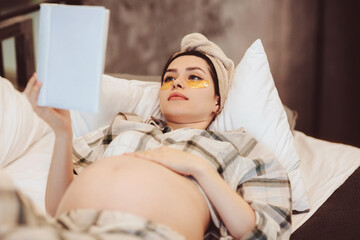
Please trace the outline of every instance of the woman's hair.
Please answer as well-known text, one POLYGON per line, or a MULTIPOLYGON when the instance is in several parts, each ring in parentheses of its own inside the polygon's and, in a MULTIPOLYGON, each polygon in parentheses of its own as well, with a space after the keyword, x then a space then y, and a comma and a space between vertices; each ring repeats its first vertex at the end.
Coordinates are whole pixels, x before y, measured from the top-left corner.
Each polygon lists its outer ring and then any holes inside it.
POLYGON ((213 80, 215 89, 215 93, 218 97, 219 95, 219 101, 220 103, 220 99, 219 86, 218 79, 215 67, 214 66, 210 59, 204 54, 198 51, 192 50, 188 51, 182 52, 181 53, 173 55, 169 58, 163 69, 162 75, 161 78, 161 85, 163 84, 164 76, 168 67, 172 61, 181 56, 188 56, 188 55, 192 56, 196 56, 201 58, 205 60, 207 63, 209 67, 209 71, 213 80))

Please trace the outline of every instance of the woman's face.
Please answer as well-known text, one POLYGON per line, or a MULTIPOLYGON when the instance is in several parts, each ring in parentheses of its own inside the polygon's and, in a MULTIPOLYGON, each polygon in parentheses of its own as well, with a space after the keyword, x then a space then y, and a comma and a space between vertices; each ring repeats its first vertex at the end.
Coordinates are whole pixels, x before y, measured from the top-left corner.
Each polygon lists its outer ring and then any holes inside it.
POLYGON ((171 62, 164 76, 162 88, 159 93, 161 111, 167 122, 170 122, 180 124, 189 124, 207 121, 210 123, 219 109, 219 105, 218 103, 219 97, 215 95, 215 90, 213 80, 211 76, 207 62, 203 59, 199 57, 191 55, 185 55, 177 58, 171 62))

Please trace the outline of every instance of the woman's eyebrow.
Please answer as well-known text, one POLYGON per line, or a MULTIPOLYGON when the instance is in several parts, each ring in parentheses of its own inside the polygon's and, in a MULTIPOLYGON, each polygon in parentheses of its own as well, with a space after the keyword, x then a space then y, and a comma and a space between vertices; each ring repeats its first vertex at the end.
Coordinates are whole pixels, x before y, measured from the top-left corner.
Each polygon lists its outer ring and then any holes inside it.
POLYGON ((202 68, 198 67, 189 67, 185 69, 188 71, 199 70, 205 73, 205 72, 202 68))
POLYGON ((166 72, 177 72, 177 69, 167 69, 166 72))
MULTIPOLYGON (((200 70, 201 71, 205 73, 206 73, 202 68, 198 67, 189 67, 185 69, 187 70, 186 71, 200 70)), ((167 72, 176 72, 179 70, 175 69, 170 69, 170 68, 165 71, 167 72)))

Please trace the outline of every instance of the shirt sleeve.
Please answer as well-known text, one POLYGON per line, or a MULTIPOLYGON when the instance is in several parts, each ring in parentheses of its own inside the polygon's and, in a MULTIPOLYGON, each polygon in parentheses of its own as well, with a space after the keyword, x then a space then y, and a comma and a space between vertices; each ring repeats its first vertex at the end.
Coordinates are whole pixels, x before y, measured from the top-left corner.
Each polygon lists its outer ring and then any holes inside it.
POLYGON ((73 142, 73 154, 72 158, 73 162, 74 174, 79 174, 82 170, 102 157, 105 151, 109 145, 121 132, 121 127, 125 121, 136 122, 144 122, 141 118, 135 114, 131 113, 118 113, 110 125, 106 126, 90 132, 80 137, 76 138, 73 142))
POLYGON ((260 144, 251 136, 244 131, 239 134, 239 130, 236 134, 227 135, 237 149, 239 154, 238 165, 233 169, 229 169, 234 177, 231 184, 236 191, 244 200, 248 202, 255 212, 256 220, 256 225, 253 230, 241 239, 289 239, 291 232, 291 217, 292 211, 290 182, 286 171, 281 164, 268 148, 260 144))
POLYGON ((109 138, 108 133, 110 129, 110 125, 102 128, 95 130, 75 139, 73 142, 73 153, 72 158, 73 164, 74 174, 78 175, 81 171, 91 164, 98 160, 103 154, 107 147, 109 143, 109 138))
POLYGON ((253 162, 253 168, 249 170, 247 180, 239 182, 236 190, 251 206, 254 209, 256 217, 256 225, 252 231, 242 239, 289 239, 291 231, 291 215, 292 211, 291 207, 291 193, 290 182, 286 172, 278 161, 267 149, 257 143, 254 148, 247 157, 253 162))

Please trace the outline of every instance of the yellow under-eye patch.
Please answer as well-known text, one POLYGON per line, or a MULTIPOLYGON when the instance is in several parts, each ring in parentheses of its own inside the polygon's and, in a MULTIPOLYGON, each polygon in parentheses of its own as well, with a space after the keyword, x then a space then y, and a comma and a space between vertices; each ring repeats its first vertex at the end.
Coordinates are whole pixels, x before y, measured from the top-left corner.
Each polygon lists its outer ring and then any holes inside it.
MULTIPOLYGON (((205 80, 189 80, 185 82, 191 88, 205 88, 209 86, 209 81, 205 80)), ((173 83, 173 81, 167 81, 169 82, 164 82, 161 87, 161 90, 165 90, 170 88, 173 83)))
POLYGON ((162 87, 161 85, 161 90, 165 90, 170 88, 173 83, 173 81, 169 81, 167 82, 163 82, 162 87))
POLYGON ((205 80, 190 80, 186 81, 187 85, 191 88, 205 88, 209 86, 209 81, 205 80))

